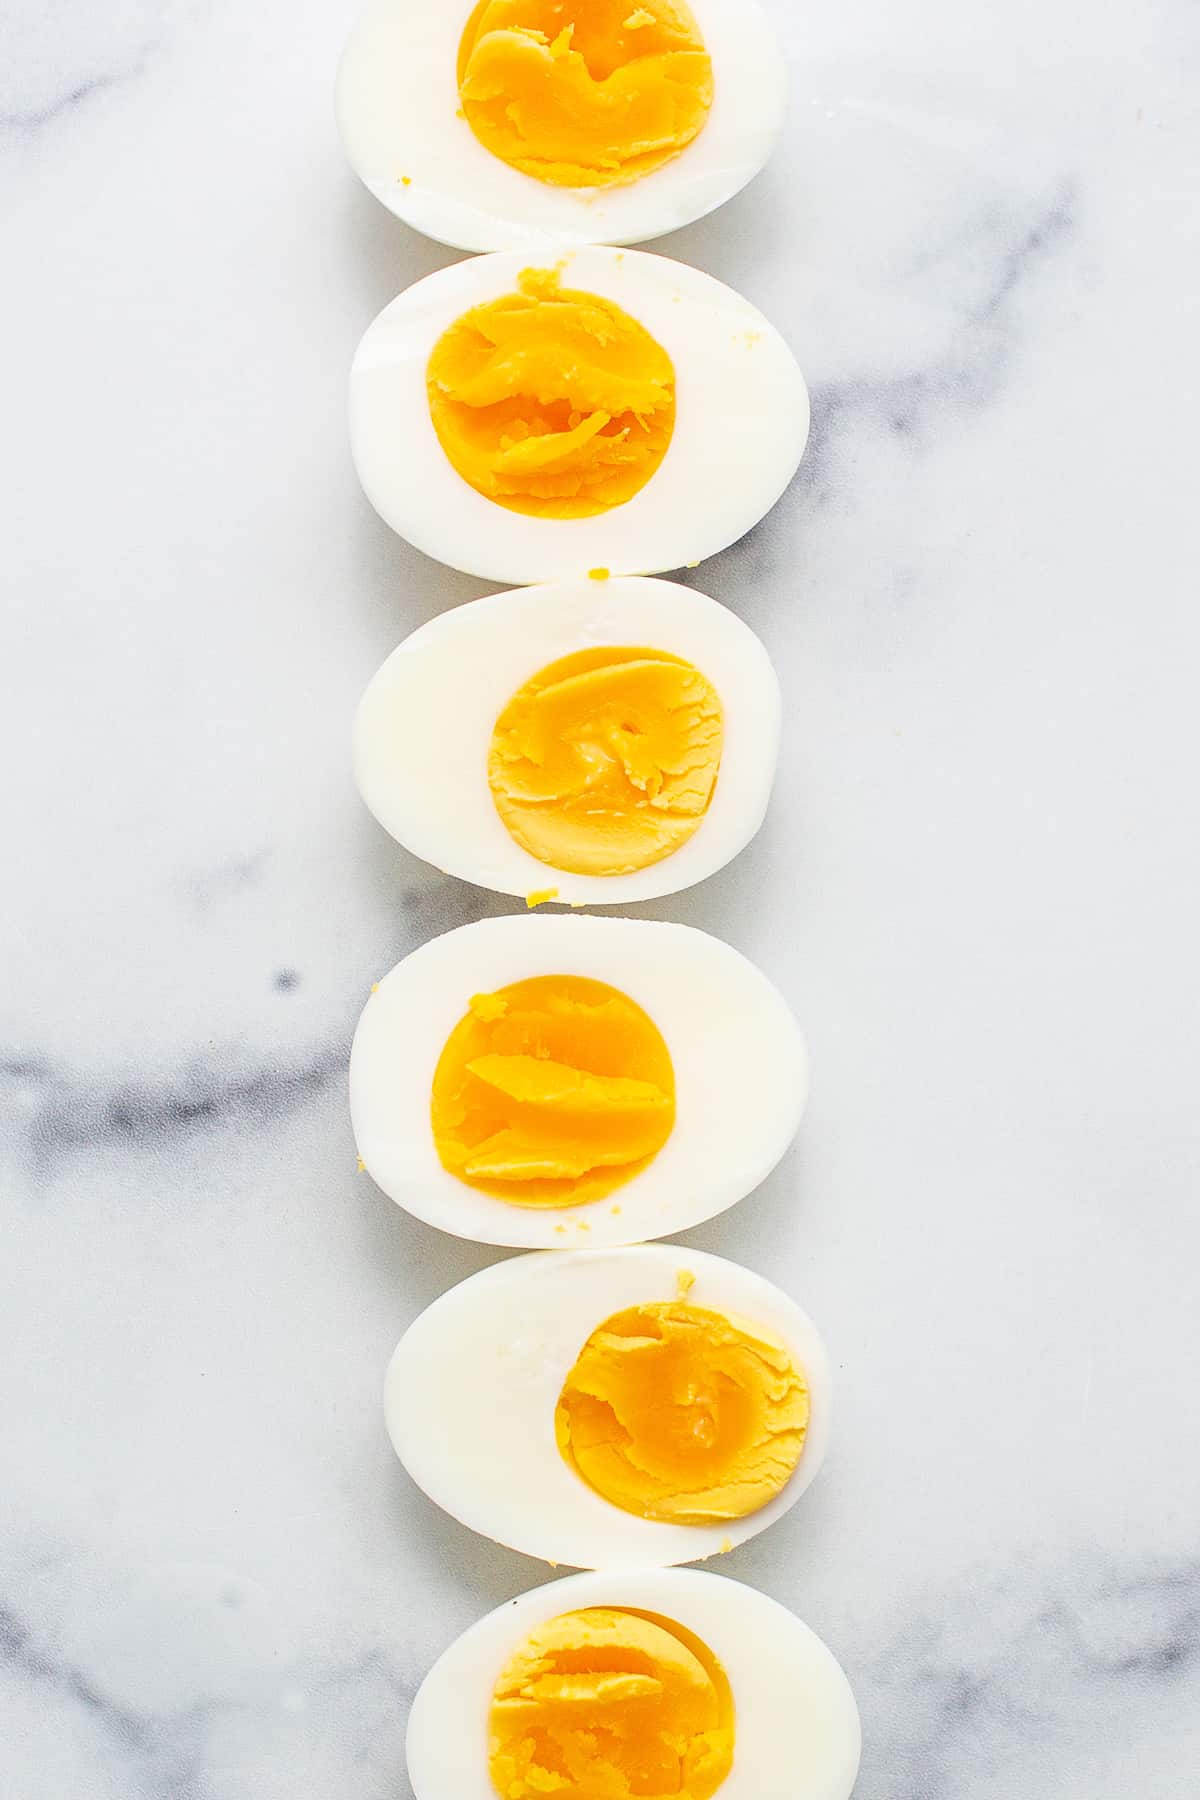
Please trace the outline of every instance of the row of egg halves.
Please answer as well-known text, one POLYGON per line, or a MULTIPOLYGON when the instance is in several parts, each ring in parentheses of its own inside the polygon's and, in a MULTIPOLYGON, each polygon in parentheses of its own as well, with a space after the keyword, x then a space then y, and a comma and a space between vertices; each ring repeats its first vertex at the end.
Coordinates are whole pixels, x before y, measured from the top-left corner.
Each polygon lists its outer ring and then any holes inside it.
MULTIPOLYGON (((767 653, 750 628, 713 598, 653 576, 700 563, 758 525, 791 481, 808 440, 809 396, 791 349, 756 307, 706 274, 665 257, 619 248, 701 218, 762 168, 783 119, 783 64, 755 0, 480 0, 474 9, 369 0, 338 75, 338 120, 351 165, 383 204, 429 237, 483 254, 422 279, 387 306, 360 343, 351 374, 351 449, 366 494, 389 526, 430 557, 490 581, 528 585, 453 609, 406 638, 367 687, 354 724, 355 779, 371 812, 401 844, 444 872, 540 906, 626 904, 689 888, 734 858, 763 823, 777 762, 781 693, 767 653), (637 138, 636 153, 613 155, 613 131, 637 138)), ((417 1800, 674 1793, 688 1800, 847 1800, 857 1772, 861 1735, 850 1686, 828 1649, 783 1606, 733 1581, 677 1566, 733 1549, 787 1512, 819 1472, 830 1430, 830 1364, 813 1323, 779 1288, 731 1261, 650 1241, 710 1219, 759 1186, 793 1140, 807 1099, 807 1053, 790 1009, 762 972, 724 942, 685 926, 613 917, 546 915, 494 918, 444 934, 410 954, 374 988, 353 1039, 351 1113, 361 1164, 396 1202, 442 1231, 528 1251, 466 1280, 428 1307, 404 1334, 387 1371, 384 1412, 395 1451, 424 1493, 469 1528, 522 1553, 589 1572, 541 1587, 487 1616, 449 1648, 421 1686, 408 1723, 407 1758, 417 1800)))

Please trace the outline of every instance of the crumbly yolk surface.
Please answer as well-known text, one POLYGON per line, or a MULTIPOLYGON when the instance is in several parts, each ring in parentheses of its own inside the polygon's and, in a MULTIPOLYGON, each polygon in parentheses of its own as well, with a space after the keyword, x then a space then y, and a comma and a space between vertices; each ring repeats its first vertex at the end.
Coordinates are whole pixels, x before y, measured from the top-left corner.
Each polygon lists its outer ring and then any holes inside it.
POLYGON ((489 0, 480 0, 468 20, 459 48, 458 79, 463 114, 479 141, 494 155, 524 173, 556 186, 593 188, 630 183, 679 155, 703 130, 713 100, 713 68, 698 27, 684 0, 489 0))
POLYGON ((512 838, 539 861, 573 873, 609 876, 641 869, 668 857, 695 833, 714 794, 723 745, 722 708, 716 691, 702 673, 684 659, 646 648, 615 647, 580 651, 543 668, 512 696, 495 725, 487 771, 494 803, 512 838))
POLYGON ((783 1489, 801 1456, 811 1408, 806 1378, 782 1342, 747 1321, 678 1301, 634 1307, 611 1317, 591 1333, 565 1383, 556 1412, 556 1436, 563 1457, 593 1489, 623 1510, 654 1520, 700 1525, 738 1518, 757 1511, 783 1489))
POLYGON ((518 513, 559 520, 594 516, 632 498, 654 474, 669 447, 675 420, 675 375, 670 356, 645 328, 610 300, 586 292, 564 289, 558 271, 529 269, 520 274, 517 291, 472 308, 449 327, 435 345, 427 367, 427 392, 432 422, 442 448, 458 474, 483 496, 518 513))
POLYGON ((732 1769, 734 1744, 734 1705, 727 1677, 707 1645, 673 1621, 653 1614, 593 1607, 560 1616, 537 1628, 513 1655, 496 1684, 489 1719, 489 1767, 493 1788, 505 1800, 532 1800, 536 1796, 579 1796, 583 1800, 709 1800, 732 1769))
POLYGON ((605 983, 573 975, 546 975, 514 983, 491 994, 476 995, 446 1043, 434 1075, 431 1115, 434 1138, 442 1166, 471 1186, 522 1206, 572 1206, 600 1199, 644 1168, 669 1138, 675 1118, 675 1076, 666 1043, 648 1015, 626 995, 605 983))

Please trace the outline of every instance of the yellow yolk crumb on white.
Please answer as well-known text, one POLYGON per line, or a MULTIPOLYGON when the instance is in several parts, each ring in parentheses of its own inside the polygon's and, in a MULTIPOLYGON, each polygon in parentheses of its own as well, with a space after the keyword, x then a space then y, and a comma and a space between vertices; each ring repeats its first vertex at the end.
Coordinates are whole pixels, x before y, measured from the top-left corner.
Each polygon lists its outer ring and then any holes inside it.
POLYGON ((594 294, 562 288, 558 269, 529 269, 520 274, 517 291, 469 309, 436 342, 427 367, 427 392, 432 422, 444 452, 459 475, 483 496, 520 514, 557 519, 592 517, 628 500, 649 481, 669 448, 675 417, 674 367, 666 351, 638 322, 611 301, 594 294))
POLYGON ((540 670, 509 701, 496 723, 489 755, 488 778, 497 812, 514 840, 539 861, 571 873, 605 876, 631 872, 664 860, 690 838, 703 821, 715 789, 724 742, 722 705, 712 684, 692 664, 661 651, 627 646, 579 651, 540 670))
POLYGON ((807 1380, 782 1341, 747 1321, 696 1307, 682 1300, 632 1307, 608 1319, 591 1334, 566 1380, 555 1413, 556 1438, 563 1458, 598 1494, 629 1513, 666 1522, 705 1525, 746 1516, 771 1501, 789 1481, 802 1453, 811 1410, 807 1380))
POLYGON ((597 1607, 560 1615, 534 1630, 511 1657, 495 1686, 489 1718, 489 1769, 492 1785, 502 1800, 530 1800, 551 1795, 584 1799, 709 1800, 729 1773, 733 1762, 735 1727, 733 1696, 721 1665, 705 1643, 670 1619, 639 1611, 597 1607))
POLYGON ((647 1165, 670 1136, 675 1116, 675 1079, 669 1050, 654 1022, 631 998, 605 983, 573 975, 543 975, 512 984, 494 994, 476 995, 445 1044, 432 1081, 431 1124, 441 1165, 469 1185, 514 1204, 532 1207, 578 1205, 604 1197, 647 1165))
POLYGON ((713 71, 699 28, 684 0, 652 0, 629 11, 629 0, 480 0, 468 19, 459 47, 457 75, 463 115, 483 147, 511 166, 550 185, 583 188, 629 184, 679 155, 703 130, 712 103, 713 71))

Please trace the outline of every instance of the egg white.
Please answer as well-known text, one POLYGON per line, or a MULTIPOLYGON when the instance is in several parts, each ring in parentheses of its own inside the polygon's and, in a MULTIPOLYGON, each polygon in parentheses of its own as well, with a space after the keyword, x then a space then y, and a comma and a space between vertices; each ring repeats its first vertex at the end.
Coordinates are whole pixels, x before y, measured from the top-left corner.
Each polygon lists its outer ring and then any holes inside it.
POLYGON ((460 111, 456 59, 472 0, 369 0, 346 46, 337 81, 336 106, 339 128, 348 160, 364 184, 391 212, 436 241, 469 251, 601 243, 627 244, 664 234, 702 217, 739 192, 765 164, 782 126, 786 100, 786 74, 781 53, 757 0, 688 0, 714 65, 714 98, 707 122, 698 137, 677 158, 628 186, 602 190, 558 188, 511 167, 482 146, 460 111))
POLYGON ((517 513, 475 491, 454 469, 436 436, 428 405, 426 370, 431 352, 444 331, 471 307, 514 293, 529 255, 509 252, 464 261, 423 278, 392 301, 367 329, 353 361, 350 386, 351 445, 359 477, 371 503, 392 528, 426 554, 462 571, 513 585, 583 577, 597 567, 619 574, 652 574, 696 563, 743 537, 774 505, 795 473, 807 440, 811 412, 804 379, 788 345, 759 311, 733 290, 701 271, 663 256, 591 246, 560 256, 563 285, 608 298, 642 324, 670 355, 675 369, 676 416, 672 440, 658 469, 634 497, 592 518, 548 519, 517 513))
POLYGON ((861 1730, 857 1707, 846 1675, 823 1641, 780 1603, 749 1587, 707 1571, 633 1568, 572 1576, 543 1586, 495 1609, 460 1636, 435 1664, 416 1695, 409 1718, 406 1747, 409 1774, 416 1800, 496 1800, 487 1769, 487 1721, 495 1680, 531 1630, 562 1614, 591 1607, 629 1608, 656 1613, 700 1637, 722 1665, 730 1683, 735 1711, 734 1761, 713 1800, 850 1800, 861 1756, 861 1730))
POLYGON ((486 1243, 532 1248, 596 1247, 637 1242, 687 1229, 722 1212, 759 1185, 783 1155, 798 1128, 807 1095, 807 1056, 799 1029, 780 993, 752 963, 729 945, 701 931, 674 923, 602 917, 528 914, 479 921, 430 940, 399 963, 371 994, 355 1032, 349 1071, 351 1118, 360 1156, 378 1186, 409 1213, 448 1233, 486 1243), (543 974, 572 974, 608 982, 646 1010, 668 1044, 676 1080, 676 1120, 670 1138, 649 1165, 604 1198, 572 1208, 523 1207, 478 1191, 441 1167, 429 1122, 432 1080, 444 1044, 474 995, 543 974))
POLYGON ((504 1261, 467 1279, 433 1302, 408 1329, 391 1359, 385 1383, 385 1417, 393 1446, 412 1478, 434 1502, 466 1526, 510 1548, 555 1564, 585 1568, 664 1565, 705 1559, 757 1535, 788 1511, 817 1476, 826 1452, 830 1427, 830 1366, 816 1326, 790 1298, 764 1278, 728 1260, 668 1244, 601 1251, 541 1252, 504 1261), (807 1379, 812 1410, 801 1457, 785 1489, 765 1506, 744 1518, 702 1526, 642 1519, 606 1501, 566 1464, 555 1442, 554 1416, 563 1384, 591 1332, 614 1314, 634 1306, 674 1300, 683 1270, 696 1277, 687 1302, 718 1313, 738 1315, 784 1342, 807 1379))
POLYGON ((424 624, 395 650, 372 679, 359 706, 354 727, 354 768, 360 792, 373 814, 406 848, 447 873, 520 898, 552 886, 563 903, 610 904, 649 899, 690 887, 728 863, 755 836, 765 814, 778 755, 781 704, 778 680, 762 643, 736 615, 703 594, 660 580, 632 577, 553 584, 510 591, 462 605, 424 624), (708 809, 693 835, 670 856, 646 868, 611 876, 570 873, 536 859, 510 836, 494 804, 486 770, 495 722, 513 694, 543 667, 578 651, 605 645, 643 647, 683 657, 710 679, 721 698, 724 738, 719 777, 708 809))

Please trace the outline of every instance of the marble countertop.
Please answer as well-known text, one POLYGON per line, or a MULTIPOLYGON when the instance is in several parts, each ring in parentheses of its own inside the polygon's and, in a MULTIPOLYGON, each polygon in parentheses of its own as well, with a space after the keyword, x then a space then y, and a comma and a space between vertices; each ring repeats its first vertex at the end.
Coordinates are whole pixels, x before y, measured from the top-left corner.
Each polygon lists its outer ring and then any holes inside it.
MULTIPOLYGON (((774 4, 793 68, 790 131, 770 170, 733 205, 660 245, 743 289, 789 336, 813 382, 814 438, 799 479, 766 524, 690 578, 747 616, 776 657, 789 701, 784 762, 768 829, 733 868, 654 912, 714 929, 762 963, 793 1001, 811 1041, 815 1089, 802 1140, 765 1188, 691 1239, 781 1279, 823 1325, 839 1370, 839 1423, 828 1471, 792 1515, 722 1565, 795 1607, 838 1651, 860 1695, 867 1740, 858 1800, 1115 1800, 1189 1792, 1200 1753, 1200 1453, 1195 1434, 1198 1224, 1195 448, 1199 19, 1189 1, 774 4)), ((0 33, 3 759, 0 1351, 0 1786, 17 1800, 402 1800, 405 1707, 429 1661, 469 1621, 547 1573, 442 1519, 406 1479, 384 1438, 378 1390, 393 1341, 424 1302, 493 1255, 418 1227, 356 1174, 342 1083, 349 1035, 369 982, 428 934, 507 905, 434 874, 388 843, 353 793, 346 736, 359 689, 403 633, 482 587, 406 550, 358 493, 343 426, 348 358, 379 306, 451 255, 411 235, 361 192, 341 161, 331 119, 332 73, 351 9, 332 0, 10 1, 0 33)))

